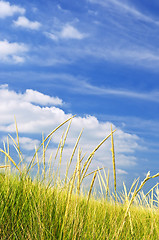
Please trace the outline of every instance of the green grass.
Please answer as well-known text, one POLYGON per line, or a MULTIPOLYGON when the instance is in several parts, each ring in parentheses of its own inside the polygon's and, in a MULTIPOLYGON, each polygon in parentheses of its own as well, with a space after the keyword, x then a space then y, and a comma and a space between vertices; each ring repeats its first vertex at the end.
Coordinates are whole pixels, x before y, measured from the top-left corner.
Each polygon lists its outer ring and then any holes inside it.
MULTIPOLYGON (((61 239, 59 238, 68 239, 116 239, 117 233, 121 226, 127 207, 127 205, 115 204, 106 201, 106 200, 91 198, 89 202, 87 202, 87 197, 73 194, 69 204, 67 219, 65 218, 65 214, 67 203, 67 192, 63 189, 58 189, 57 187, 49 188, 39 182, 33 182, 29 179, 20 179, 16 176, 2 177, 1 175, 0 180, 0 233, 1 239, 61 239), (61 236, 62 225, 63 227, 63 231, 61 236)), ((159 239, 159 211, 155 210, 138 207, 133 206, 130 211, 131 215, 131 225, 130 223, 130 219, 128 216, 124 227, 118 239, 159 239)))
MULTIPOLYGON (((85 161, 80 148, 78 149, 76 166, 71 175, 67 175, 78 145, 80 136, 75 144, 72 155, 68 161, 65 178, 60 180, 58 177, 60 174, 60 168, 62 156, 62 152, 70 126, 70 123, 62 137, 57 151, 60 155, 58 168, 55 171, 52 167, 50 158, 49 168, 46 172, 46 163, 45 154, 52 136, 66 121, 49 134, 43 141, 40 147, 36 150, 32 160, 23 170, 20 165, 25 163, 20 148, 19 138, 17 129, 17 143, 12 139, 19 156, 19 163, 16 163, 11 156, 10 152, 9 143, 0 150, 4 155, 6 164, 0 168, 4 171, 0 173, 0 240, 16 239, 20 240, 27 239, 33 240, 40 239, 52 240, 73 239, 92 239, 96 240, 113 239, 144 239, 146 240, 151 239, 155 240, 159 239, 159 222, 158 197, 157 186, 154 186, 147 195, 143 195, 142 188, 146 182, 152 178, 158 177, 159 173, 153 176, 148 175, 140 184, 138 179, 134 181, 128 193, 125 185, 122 193, 114 192, 110 193, 109 182, 109 171, 107 174, 104 169, 97 169, 91 173, 88 173, 89 167, 95 153, 104 142, 111 137, 112 147, 112 154, 114 177, 114 185, 116 188, 116 179, 115 158, 113 136, 113 130, 92 152, 85 161), (92 174, 92 179, 89 190, 86 194, 82 189, 83 180, 92 174), (98 181, 102 192, 99 198, 93 191, 94 181, 98 181), (35 167, 38 173, 34 179, 30 177, 30 173, 35 167), (38 154, 41 147, 43 151, 41 163, 38 154), (43 172, 40 176, 40 163, 43 168, 43 172), (156 190, 156 201, 153 197, 156 190), (17 171, 10 167, 11 163, 17 171)), ((55 157, 54 161, 58 160, 55 157)))

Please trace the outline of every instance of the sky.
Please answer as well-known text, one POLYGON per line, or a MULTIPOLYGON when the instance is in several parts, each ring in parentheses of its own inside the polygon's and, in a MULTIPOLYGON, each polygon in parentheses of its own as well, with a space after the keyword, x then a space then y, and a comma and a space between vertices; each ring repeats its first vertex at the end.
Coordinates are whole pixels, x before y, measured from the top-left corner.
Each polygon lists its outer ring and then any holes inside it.
MULTIPOLYGON (((79 0, 71 0, 67 1, 61 0, 4 1, 0 0, 0 125, 1 147, 8 133, 15 137, 15 131, 14 116, 18 124, 21 146, 25 153, 26 160, 28 162, 35 145, 40 145, 42 132, 45 136, 63 121, 76 114, 71 126, 64 152, 64 169, 80 132, 84 128, 80 144, 83 153, 89 153, 111 132, 111 126, 117 130, 114 134, 114 140, 116 156, 117 177, 119 185, 124 181, 129 185, 137 177, 144 178, 149 170, 153 174, 158 173, 159 147, 159 63, 159 2, 155 0, 79 0)), ((112 170, 110 138, 96 154, 91 165, 92 170, 103 166, 112 170)), ((55 153, 55 146, 59 143, 61 134, 67 125, 55 134, 52 140, 53 147, 49 150, 48 157, 51 152, 55 153)))

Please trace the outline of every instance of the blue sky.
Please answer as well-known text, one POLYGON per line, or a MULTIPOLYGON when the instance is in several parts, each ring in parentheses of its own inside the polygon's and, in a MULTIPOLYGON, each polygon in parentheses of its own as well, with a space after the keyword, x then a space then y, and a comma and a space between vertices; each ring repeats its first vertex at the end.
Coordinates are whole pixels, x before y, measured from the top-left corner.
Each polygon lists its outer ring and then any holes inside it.
MULTIPOLYGON (((116 158, 118 173, 118 178, 130 183, 134 178, 139 176, 143 178, 150 169, 152 174, 158 173, 159 145, 159 84, 158 80, 159 76, 159 4, 157 0, 148 1, 126 0, 83 0, 55 1, 47 0, 17 1, 0 1, 0 86, 1 110, 0 128, 2 140, 9 133, 14 133, 14 115, 16 116, 21 136, 22 147, 31 152, 32 146, 39 144, 40 137, 42 132, 46 134, 63 121, 72 115, 77 114, 72 124, 72 131, 64 154, 68 156, 80 131, 84 127, 83 139, 81 143, 84 152, 88 152, 110 132, 110 125, 119 130, 114 134, 116 153, 116 158)), ((92 165, 92 169, 98 166, 106 166, 111 169, 110 143, 106 144, 97 155, 92 165)), ((53 141, 58 144, 60 133, 59 132, 53 141)))

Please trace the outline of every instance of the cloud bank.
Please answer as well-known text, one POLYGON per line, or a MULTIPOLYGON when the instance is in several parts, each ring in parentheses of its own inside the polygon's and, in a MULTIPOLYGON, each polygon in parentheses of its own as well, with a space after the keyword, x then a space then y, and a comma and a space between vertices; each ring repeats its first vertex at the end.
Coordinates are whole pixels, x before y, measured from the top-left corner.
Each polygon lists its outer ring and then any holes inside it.
MULTIPOLYGON (((60 99, 45 95, 41 93, 30 89, 23 93, 18 93, 8 88, 8 85, 1 85, 0 90, 1 101, 0 110, 1 114, 0 123, 0 128, 1 134, 14 133, 15 131, 14 117, 15 115, 18 123, 19 134, 23 134, 22 143, 24 149, 33 149, 31 142, 37 144, 38 142, 35 135, 43 132, 47 134, 67 119, 73 115, 66 113, 56 105, 62 104, 62 100, 60 99), (28 137, 29 133, 31 137, 28 137)), ((82 146, 83 153, 92 151, 106 136, 110 134, 111 124, 110 122, 99 122, 95 116, 87 116, 83 117, 75 117, 72 122, 71 129, 69 133, 66 146, 64 152, 66 159, 71 155, 74 146, 81 129, 85 128, 80 143, 81 148, 82 146)), ((138 143, 140 139, 135 135, 126 133, 119 129, 118 129, 114 135, 117 160, 117 167, 121 167, 128 168, 135 165, 137 160, 134 156, 136 150, 140 147, 138 143)), ((94 167, 101 166, 106 166, 110 169, 112 165, 111 160, 111 145, 109 139, 96 154, 93 164, 94 167)), ((53 143, 58 144, 64 128, 62 128, 57 132, 53 138, 53 143)), ((117 127, 113 125, 113 130, 117 127)))

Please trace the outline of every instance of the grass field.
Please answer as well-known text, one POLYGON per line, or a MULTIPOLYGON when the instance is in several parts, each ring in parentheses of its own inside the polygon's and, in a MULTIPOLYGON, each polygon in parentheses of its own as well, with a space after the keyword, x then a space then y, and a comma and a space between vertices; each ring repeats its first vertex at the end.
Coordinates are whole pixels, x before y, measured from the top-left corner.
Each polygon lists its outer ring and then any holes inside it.
POLYGON ((92 152, 85 161, 78 144, 81 134, 76 143, 66 169, 65 178, 60 180, 59 176, 60 168, 62 156, 62 152, 71 123, 72 119, 68 119, 49 134, 42 142, 40 147, 36 150, 31 162, 24 168, 20 168, 24 161, 20 148, 18 132, 16 124, 17 142, 13 139, 14 146, 19 156, 19 163, 16 163, 11 156, 10 152, 9 141, 0 152, 4 155, 5 161, 5 165, 1 165, 0 184, 0 239, 6 240, 13 239, 47 239, 53 239, 57 240, 68 239, 92 239, 96 240, 109 239, 155 239, 159 239, 159 215, 158 204, 159 198, 158 185, 154 186, 146 195, 142 192, 142 188, 150 179, 158 177, 159 174, 152 176, 148 173, 145 179, 140 183, 138 178, 132 183, 132 187, 128 191, 123 184, 123 192, 118 193, 116 187, 116 173, 113 134, 112 128, 110 133, 92 152), (109 182, 109 172, 106 173, 104 169, 98 169, 88 174, 88 170, 95 153, 106 140, 111 139, 112 147, 112 157, 114 180, 114 191, 110 193, 109 182), (50 166, 47 172, 45 155, 50 141, 54 133, 63 125, 69 123, 65 133, 57 149, 60 154, 58 167, 56 171, 50 166), (88 191, 83 190, 83 181, 92 174, 92 179, 88 191), (74 156, 77 151, 77 163, 71 175, 68 174, 74 156), (100 197, 93 192, 94 182, 99 181, 100 191, 100 197), (31 177, 31 171, 35 168, 37 171, 36 177, 31 177), (42 155, 41 162, 38 155, 40 149, 42 149, 42 155))

